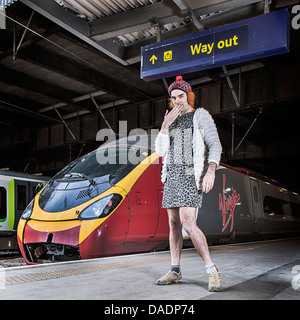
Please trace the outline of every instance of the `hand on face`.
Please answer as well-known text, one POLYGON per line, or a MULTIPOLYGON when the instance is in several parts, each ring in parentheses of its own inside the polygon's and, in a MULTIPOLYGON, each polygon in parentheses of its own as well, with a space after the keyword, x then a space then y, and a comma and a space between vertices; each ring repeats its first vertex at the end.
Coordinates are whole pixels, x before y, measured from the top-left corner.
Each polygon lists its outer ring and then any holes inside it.
POLYGON ((169 113, 168 109, 165 114, 163 123, 163 127, 169 128, 169 127, 175 120, 181 112, 182 108, 183 107, 178 105, 174 107, 169 113))

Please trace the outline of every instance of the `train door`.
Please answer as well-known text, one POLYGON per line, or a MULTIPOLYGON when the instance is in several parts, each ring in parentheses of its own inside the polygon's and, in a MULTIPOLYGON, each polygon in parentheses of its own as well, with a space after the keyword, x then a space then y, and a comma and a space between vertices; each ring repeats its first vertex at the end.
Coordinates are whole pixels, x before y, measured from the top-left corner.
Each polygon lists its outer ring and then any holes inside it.
MULTIPOLYGON (((5 222, 7 218, 7 190, 4 186, 0 186, 0 223, 5 222)), ((2 223, 1 226, 2 228, 2 223)))
POLYGON ((153 238, 157 227, 158 219, 158 212, 154 209, 157 209, 157 204, 153 205, 152 197, 153 198, 152 192, 147 190, 148 186, 146 183, 144 186, 140 185, 128 194, 130 205, 130 221, 128 231, 126 238, 126 242, 135 242, 139 243, 143 242, 148 241, 153 238))
POLYGON ((169 229, 168 214, 166 209, 162 208, 161 207, 163 195, 163 191, 161 190, 157 190, 158 210, 159 213, 157 226, 155 234, 151 241, 164 241, 168 240, 169 236, 169 229))
POLYGON ((29 182, 29 191, 28 189, 29 196, 29 200, 28 205, 30 201, 35 197, 38 192, 38 190, 36 188, 39 183, 40 182, 29 182))
MULTIPOLYGON (((4 179, 0 179, 0 235, 1 233, 0 242, 0 250, 14 250, 18 248, 17 242, 13 231, 12 233, 12 228, 10 224, 10 218, 12 210, 10 210, 11 198, 10 194, 14 194, 15 193, 10 191, 14 181, 11 179, 5 177, 4 179)), ((14 199, 14 196, 11 197, 14 199)))
POLYGON ((14 230, 16 230, 20 218, 23 212, 31 199, 30 198, 30 183, 27 181, 15 180, 15 213, 14 226, 14 230))
POLYGON ((260 232, 262 225, 263 218, 262 213, 261 193, 260 190, 259 184, 258 180, 250 179, 250 184, 252 197, 253 217, 253 225, 252 232, 260 232))

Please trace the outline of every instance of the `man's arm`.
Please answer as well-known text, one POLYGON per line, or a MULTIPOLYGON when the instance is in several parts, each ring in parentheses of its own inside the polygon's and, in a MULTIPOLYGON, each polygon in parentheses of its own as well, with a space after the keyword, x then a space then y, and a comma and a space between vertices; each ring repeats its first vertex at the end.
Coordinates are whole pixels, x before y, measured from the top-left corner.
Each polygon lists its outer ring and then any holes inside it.
POLYGON ((161 129, 155 141, 155 150, 159 156, 165 156, 165 155, 168 150, 170 141, 169 140, 169 129, 170 125, 174 122, 176 118, 180 113, 180 108, 178 107, 174 107, 170 112, 166 111, 164 118, 161 129))
POLYGON ((205 142, 208 147, 208 158, 209 166, 207 171, 204 177, 202 182, 203 192, 209 192, 213 187, 215 179, 215 174, 216 168, 219 163, 221 155, 222 148, 216 126, 211 115, 210 115, 208 111, 204 110, 202 116, 202 124, 204 131, 204 138, 203 136, 205 142))

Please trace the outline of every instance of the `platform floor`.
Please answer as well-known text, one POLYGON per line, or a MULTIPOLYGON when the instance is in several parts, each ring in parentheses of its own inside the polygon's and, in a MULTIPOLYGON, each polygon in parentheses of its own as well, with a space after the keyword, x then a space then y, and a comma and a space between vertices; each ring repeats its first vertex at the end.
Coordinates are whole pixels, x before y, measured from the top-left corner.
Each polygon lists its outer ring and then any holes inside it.
POLYGON ((177 285, 159 286, 154 285, 154 280, 169 270, 170 262, 170 252, 160 252, 117 257, 104 258, 82 261, 0 269, 0 299, 90 299, 113 300, 196 300, 203 299, 207 300, 242 299, 277 299, 282 300, 289 299, 300 300, 300 239, 282 240, 238 244, 209 247, 213 258, 223 276, 223 291, 219 293, 211 293, 207 291, 208 280, 202 260, 193 249, 183 249, 181 265, 183 276, 183 283, 177 285))

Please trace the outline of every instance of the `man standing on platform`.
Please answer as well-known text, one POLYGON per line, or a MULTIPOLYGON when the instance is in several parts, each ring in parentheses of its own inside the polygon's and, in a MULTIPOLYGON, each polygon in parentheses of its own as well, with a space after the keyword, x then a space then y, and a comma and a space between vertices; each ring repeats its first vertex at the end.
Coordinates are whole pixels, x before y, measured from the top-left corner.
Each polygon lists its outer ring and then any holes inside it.
POLYGON ((195 110, 194 105, 195 96, 190 85, 178 75, 169 88, 170 102, 172 110, 166 112, 162 126, 155 142, 156 152, 164 158, 162 169, 162 180, 164 188, 162 207, 167 209, 170 229, 169 240, 171 256, 171 270, 155 282, 159 285, 182 282, 182 276, 180 268, 180 260, 183 243, 182 228, 186 231, 192 241, 195 248, 204 261, 209 280, 208 291, 221 291, 220 273, 212 261, 205 236, 196 224, 196 208, 202 205, 203 192, 207 193, 213 188, 216 168, 219 163, 222 149, 215 124, 210 114, 203 107, 195 110))

